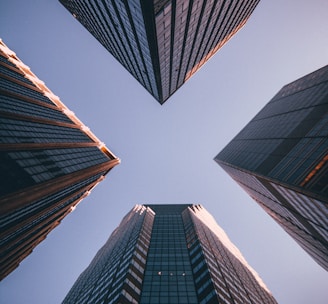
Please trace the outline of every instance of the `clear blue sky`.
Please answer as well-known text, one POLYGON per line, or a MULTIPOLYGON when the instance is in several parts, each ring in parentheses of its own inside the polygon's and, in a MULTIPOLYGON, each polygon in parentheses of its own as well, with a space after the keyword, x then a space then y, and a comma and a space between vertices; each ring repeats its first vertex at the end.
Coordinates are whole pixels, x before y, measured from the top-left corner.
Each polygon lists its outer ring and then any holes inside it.
POLYGON ((40 304, 53 304, 61 302, 75 281, 127 212, 137 203, 201 203, 216 219, 253 268, 257 271, 278 301, 283 304, 328 303, 328 274, 320 267, 213 161, 214 157, 277 92, 284 85, 327 64, 328 60, 328 0, 262 0, 244 28, 239 32, 188 82, 161 107, 152 97, 56 0, 1 0, 0 5, 0 37, 63 102, 123 161, 94 190, 34 251, 15 271, 0 283, 0 303, 13 304, 27 303, 40 304))

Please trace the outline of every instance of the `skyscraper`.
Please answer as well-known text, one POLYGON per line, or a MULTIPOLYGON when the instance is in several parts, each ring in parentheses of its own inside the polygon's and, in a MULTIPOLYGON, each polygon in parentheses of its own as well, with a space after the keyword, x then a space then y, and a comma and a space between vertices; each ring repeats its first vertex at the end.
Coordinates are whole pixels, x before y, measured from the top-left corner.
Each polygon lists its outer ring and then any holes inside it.
POLYGON ((197 1, 153 0, 106 1, 92 0, 59 0, 73 15, 158 101, 162 104, 198 70, 208 60, 245 24, 260 0, 253 0, 243 1, 239 0, 219 1, 215 0, 211 1, 201 0, 197 1))
POLYGON ((214 158, 217 162, 268 214, 280 224, 285 231, 289 234, 323 267, 328 271, 328 65, 283 87, 274 97, 222 151, 214 158))
POLYGON ((137 205, 125 216, 120 224, 114 231, 106 243, 98 252, 88 267, 79 277, 62 303, 138 303, 143 304, 166 303, 202 303, 277 303, 270 292, 256 273, 247 263, 239 251, 230 241, 225 233, 216 223, 213 217, 200 205, 184 205, 137 205))
POLYGON ((17 267, 20 263, 46 236, 90 192, 119 161, 93 133, 56 97, 0 39, 0 250, 0 280, 17 267))

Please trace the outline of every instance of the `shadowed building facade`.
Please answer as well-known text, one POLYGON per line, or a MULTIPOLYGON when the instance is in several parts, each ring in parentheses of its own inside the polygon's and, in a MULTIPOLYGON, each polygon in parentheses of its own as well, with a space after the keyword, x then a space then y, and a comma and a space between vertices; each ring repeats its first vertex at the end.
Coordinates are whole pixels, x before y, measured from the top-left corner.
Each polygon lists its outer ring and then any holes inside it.
POLYGON ((239 251, 230 241, 225 233, 217 224, 212 216, 200 205, 184 205, 137 205, 126 215, 105 244, 99 251, 85 271, 81 274, 62 303, 138 303, 142 304, 167 303, 198 303, 202 304, 209 303, 277 303, 267 288, 257 274, 247 263, 239 251))
POLYGON ((25 257, 30 254, 34 247, 43 240, 46 236, 90 192, 119 161, 97 138, 30 70, 25 64, 21 62, 13 52, 0 40, 0 237, 0 275, 1 279, 14 270, 25 257))
POLYGON ((208 1, 204 0, 193 1, 189 0, 178 1, 170 0, 133 0, 117 1, 111 0, 107 1, 93 0, 59 0, 72 14, 154 97, 162 104, 198 70, 208 60, 245 24, 260 0, 250 0, 246 1, 236 0, 219 1, 215 0, 208 1))
POLYGON ((274 97, 214 159, 270 216, 312 256, 319 265, 328 270, 328 65, 283 87, 274 97))

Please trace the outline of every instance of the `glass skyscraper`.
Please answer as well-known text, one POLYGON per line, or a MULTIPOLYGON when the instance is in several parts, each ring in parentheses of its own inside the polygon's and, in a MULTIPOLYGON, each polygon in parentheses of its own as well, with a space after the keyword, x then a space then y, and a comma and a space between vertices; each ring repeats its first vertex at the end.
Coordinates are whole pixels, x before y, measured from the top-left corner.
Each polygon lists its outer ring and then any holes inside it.
POLYGON ((98 252, 90 264, 77 280, 62 303, 123 303, 138 303, 143 304, 166 303, 182 304, 191 303, 198 304, 213 303, 254 303, 262 304, 277 303, 261 279, 245 260, 238 249, 232 244, 225 233, 217 224, 212 216, 200 205, 171 205, 137 205, 126 215, 105 244, 98 252))
POLYGON ((319 265, 328 270, 328 65, 283 87, 274 97, 222 151, 215 158, 218 164, 274 219, 312 256, 319 265))
POLYGON ((53 94, 7 46, 0 39, 0 250, 0 279, 9 274, 46 236, 92 190, 119 161, 115 155, 61 102, 57 96, 53 94))
POLYGON ((59 0, 72 14, 158 101, 162 104, 180 87, 236 33, 247 21, 260 0, 243 0, 213 1, 201 0, 195 1, 183 0, 179 1, 171 0, 138 0, 118 1, 110 0, 106 1, 94 0, 59 0))

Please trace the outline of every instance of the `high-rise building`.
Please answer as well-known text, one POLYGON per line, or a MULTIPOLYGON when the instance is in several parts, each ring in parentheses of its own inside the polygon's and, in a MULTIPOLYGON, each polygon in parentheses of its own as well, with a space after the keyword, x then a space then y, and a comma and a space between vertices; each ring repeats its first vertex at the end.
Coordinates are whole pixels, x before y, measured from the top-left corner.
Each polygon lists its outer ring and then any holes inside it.
POLYGON ((210 1, 202 0, 195 1, 153 0, 106 1, 92 0, 59 0, 72 14, 155 98, 162 104, 198 70, 208 60, 245 24, 260 0, 250 0, 246 1, 238 0, 220 1, 214 0, 210 1))
POLYGON ((277 303, 270 292, 254 270, 247 263, 239 251, 230 241, 225 233, 217 224, 212 216, 200 205, 137 205, 125 216, 120 224, 114 231, 106 243, 99 251, 85 271, 81 274, 62 303, 138 303, 142 304, 167 303, 201 303, 254 303, 277 303))
POLYGON ((283 87, 273 98, 215 158, 216 162, 274 219, 278 222, 287 233, 323 267, 328 271, 328 65, 283 87))
POLYGON ((46 236, 90 192, 119 161, 93 133, 56 97, 0 39, 0 266, 0 280, 17 267, 20 263, 46 236))

